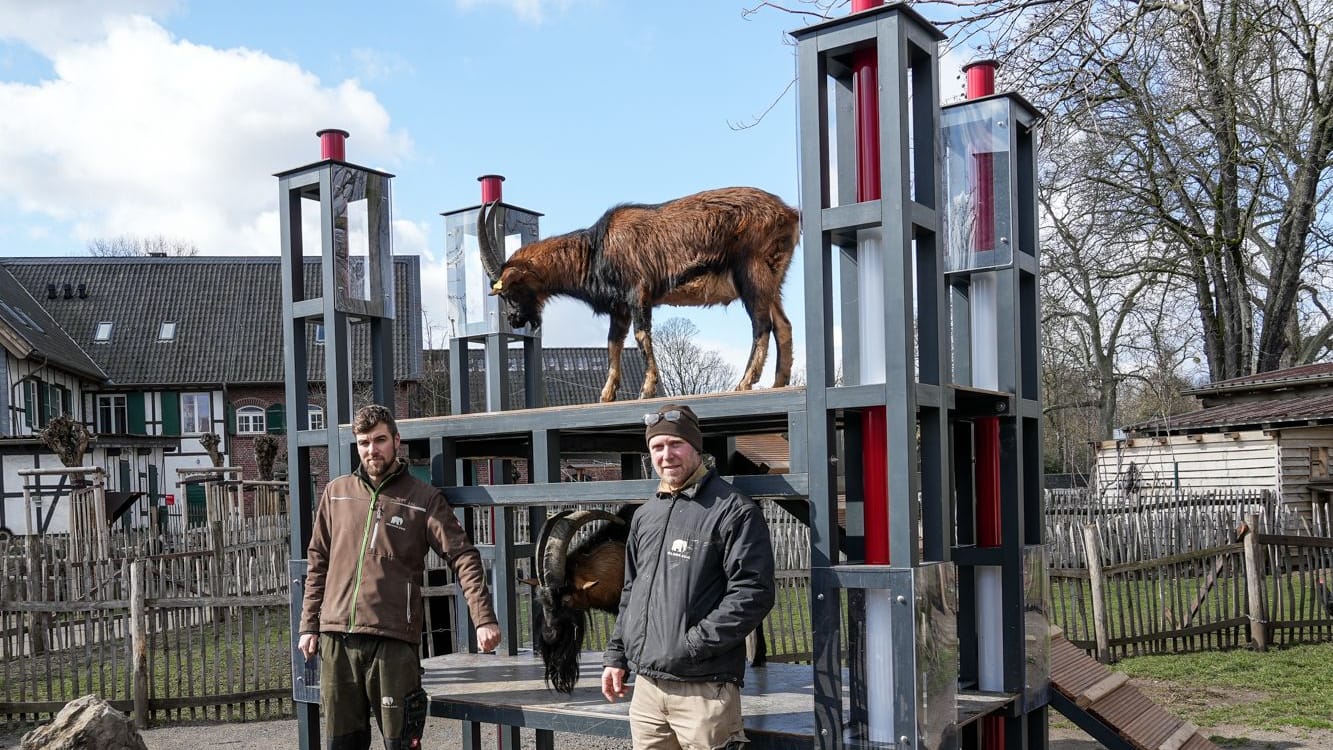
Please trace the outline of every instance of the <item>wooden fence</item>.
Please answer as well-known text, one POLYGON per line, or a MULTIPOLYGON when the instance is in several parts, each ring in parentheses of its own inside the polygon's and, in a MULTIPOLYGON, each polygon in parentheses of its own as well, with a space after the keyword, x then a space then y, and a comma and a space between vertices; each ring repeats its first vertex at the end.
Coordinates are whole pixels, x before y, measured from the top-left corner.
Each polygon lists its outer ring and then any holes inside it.
POLYGON ((290 640, 288 618, 288 529, 285 517, 232 517, 180 533, 154 536, 147 529, 113 530, 106 535, 107 555, 86 558, 67 535, 32 536, 16 541, 0 552, 0 714, 9 725, 45 722, 70 699, 93 692, 136 718, 141 727, 159 720, 266 718, 291 714, 290 640))
POLYGON ((1159 654, 1253 646, 1258 648, 1333 640, 1333 538, 1268 534, 1259 514, 1250 514, 1227 543, 1146 560, 1116 563, 1101 542, 1099 526, 1090 523, 1082 526, 1084 567, 1063 566, 1050 568, 1051 621, 1063 628, 1070 641, 1107 661, 1134 655, 1159 654))
MULTIPOLYGON (((285 503, 263 494, 281 490, 227 481, 210 486, 207 522, 109 531, 95 553, 63 535, 25 538, 0 551, 0 713, 8 723, 45 721, 68 700, 91 691, 141 721, 259 718, 291 714, 290 636, 288 614, 288 520, 280 512, 254 517, 259 508, 285 509, 285 503)), ((1052 618, 1073 642, 1110 660, 1128 655, 1333 640, 1333 539, 1271 535, 1263 530, 1284 527, 1270 496, 1260 493, 1213 494, 1205 497, 1138 498, 1129 506, 1067 494, 1048 498, 1047 526, 1052 618)), ((778 562, 778 604, 765 622, 770 659, 808 662, 811 650, 809 531, 777 505, 764 504, 778 562)), ((444 605, 427 611, 428 632, 452 630, 452 577, 433 555, 424 592, 444 605)), ((609 615, 591 616, 585 648, 602 648, 613 624, 609 615)), ((521 645, 531 647, 531 595, 520 590, 521 645)), ((472 531, 479 544, 493 541, 489 513, 475 513, 472 531)), ((514 536, 526 541, 530 531, 521 520, 514 536)), ((519 564, 519 578, 532 576, 525 561, 519 564)), ((1328 530, 1329 518, 1316 517, 1315 526, 1328 530)), ((853 626, 845 609, 843 634, 853 626)))

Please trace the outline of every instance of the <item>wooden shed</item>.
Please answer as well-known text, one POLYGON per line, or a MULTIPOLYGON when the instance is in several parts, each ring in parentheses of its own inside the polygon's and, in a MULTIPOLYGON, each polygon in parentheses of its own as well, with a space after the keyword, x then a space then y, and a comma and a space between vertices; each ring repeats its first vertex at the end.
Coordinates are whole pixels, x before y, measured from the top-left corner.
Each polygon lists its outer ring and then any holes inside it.
POLYGON ((1098 444, 1093 479, 1098 490, 1137 493, 1177 489, 1198 491, 1246 489, 1272 489, 1289 511, 1298 512, 1297 526, 1308 524, 1314 509, 1321 509, 1325 518, 1333 489, 1333 363, 1319 363, 1216 382, 1187 392, 1199 399, 1200 409, 1126 427, 1124 437, 1098 444))

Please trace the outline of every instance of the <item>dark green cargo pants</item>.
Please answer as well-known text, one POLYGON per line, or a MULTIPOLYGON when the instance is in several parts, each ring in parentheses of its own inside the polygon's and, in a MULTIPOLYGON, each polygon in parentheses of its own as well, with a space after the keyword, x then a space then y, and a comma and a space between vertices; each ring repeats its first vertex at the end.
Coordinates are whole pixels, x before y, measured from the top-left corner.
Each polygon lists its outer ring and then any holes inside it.
POLYGON ((425 714, 425 696, 421 689, 421 669, 416 645, 395 639, 368 635, 323 633, 320 637, 320 679, 321 701, 329 750, 368 750, 370 742, 369 716, 374 716, 384 738, 386 750, 411 750, 419 747, 425 714))

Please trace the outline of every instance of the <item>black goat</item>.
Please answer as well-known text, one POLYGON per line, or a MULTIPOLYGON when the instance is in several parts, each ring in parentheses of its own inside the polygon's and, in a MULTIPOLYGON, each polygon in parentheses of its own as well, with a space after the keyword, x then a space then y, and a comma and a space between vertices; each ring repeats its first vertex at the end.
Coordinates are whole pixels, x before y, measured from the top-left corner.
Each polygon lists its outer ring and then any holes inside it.
POLYGON ((561 294, 585 301, 595 313, 611 316, 608 338, 609 372, 600 400, 613 401, 620 378, 620 355, 631 323, 646 360, 646 372, 640 397, 654 397, 660 377, 652 345, 652 309, 659 304, 690 306, 726 305, 739 298, 752 322, 752 346, 747 366, 735 390, 748 390, 760 379, 767 356, 769 334, 774 336, 777 354, 774 388, 788 385, 792 363, 792 327, 782 307, 781 290, 799 235, 799 213, 771 193, 753 188, 736 187, 706 191, 656 205, 622 204, 607 211, 592 227, 524 245, 505 262, 490 227, 499 212, 483 206, 477 223, 481 260, 495 293, 507 301, 510 327, 540 326, 542 309, 548 299, 561 294))
POLYGON ((624 581, 625 547, 631 518, 638 505, 624 505, 617 514, 599 510, 564 511, 548 519, 541 530, 538 541, 539 564, 536 594, 542 609, 542 623, 535 647, 542 657, 546 682, 559 692, 571 693, 579 674, 579 658, 586 629, 587 610, 596 608, 617 615, 624 581), (603 527, 584 539, 570 544, 580 528, 589 522, 606 521, 603 527))

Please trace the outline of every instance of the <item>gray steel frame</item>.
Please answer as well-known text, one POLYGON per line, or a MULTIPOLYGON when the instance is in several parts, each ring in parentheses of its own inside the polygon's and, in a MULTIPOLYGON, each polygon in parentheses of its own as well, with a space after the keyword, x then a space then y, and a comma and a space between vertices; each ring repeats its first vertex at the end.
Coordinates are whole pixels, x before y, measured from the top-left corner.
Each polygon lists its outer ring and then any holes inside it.
POLYGON ((392 286, 393 280, 389 234, 391 214, 388 185, 393 175, 334 160, 326 160, 278 174, 281 236, 285 386, 291 533, 290 551, 293 694, 296 704, 300 747, 315 748, 320 744, 317 666, 307 665, 296 647, 306 562, 305 557, 313 527, 314 482, 309 453, 314 447, 327 448, 329 477, 347 473, 353 468, 354 452, 352 442, 340 434, 340 426, 350 423, 352 383, 349 334, 351 317, 369 320, 372 394, 377 403, 393 408, 392 286), (335 173, 344 174, 349 170, 383 187, 378 200, 367 200, 371 256, 366 259, 375 297, 352 315, 339 300, 335 262, 335 221, 345 221, 346 202, 335 199, 335 173), (309 423, 306 320, 321 320, 325 330, 325 429, 302 429, 309 423), (321 297, 305 297, 301 200, 317 199, 320 207, 321 297))
MULTIPOLYGON (((1023 548, 1041 543, 1038 312, 1034 142, 1015 143, 1021 240, 1015 268, 1002 273, 1001 324, 1001 388, 996 393, 952 386, 952 353, 967 350, 967 327, 957 328, 950 349, 950 311, 966 320, 967 275, 944 275, 939 237, 941 220, 940 117, 937 45, 944 36, 912 9, 897 3, 797 31, 807 348, 807 387, 691 397, 711 450, 725 446, 730 435, 785 431, 791 438, 790 474, 734 477, 738 488, 808 514, 812 543, 815 745, 824 748, 844 747, 840 592, 900 588, 903 577, 926 565, 958 563, 965 596, 974 564, 1003 565, 1005 636, 1005 733, 1010 747, 1045 748, 1045 706, 1024 697, 1023 548), (861 539, 843 533, 837 522, 837 482, 861 475, 859 411, 876 405, 887 408, 891 551, 890 566, 839 565, 840 553, 855 561, 861 539), (856 231, 882 227, 885 244, 885 383, 833 385, 833 305, 842 306, 843 373, 858 373, 856 231), (1004 544, 996 550, 975 549, 971 520, 970 418, 1002 415, 1004 544), (881 201, 854 202, 854 134, 850 55, 872 45, 878 52, 880 80, 881 201), (838 184, 832 184, 829 153, 836 142, 838 184)), ((496 541, 482 552, 495 563, 498 601, 510 650, 518 640, 511 564, 534 550, 512 540, 513 513, 525 506, 536 529, 549 505, 643 500, 655 486, 654 480, 638 479, 636 453, 642 452, 642 403, 595 404, 576 409, 503 410, 507 388, 497 352, 509 343, 503 334, 487 336, 488 393, 498 394, 500 411, 399 421, 404 442, 428 442, 434 482, 465 517, 479 507, 500 506, 496 541), (625 453, 625 480, 577 485, 577 494, 555 490, 561 453, 591 449, 625 453), (529 459, 531 485, 462 486, 466 461, 494 455, 529 459)), ((351 468, 345 325, 326 301, 295 302, 301 289, 299 198, 316 193, 324 203, 323 163, 282 175, 285 334, 288 373, 305 372, 305 317, 334 319, 327 345, 330 403, 326 431, 291 431, 294 607, 299 607, 299 584, 313 503, 306 450, 328 445, 332 474, 351 468)), ((894 697, 896 727, 920 727, 914 680, 899 680, 894 697)), ((967 606, 958 614, 963 650, 962 685, 975 678, 975 628, 967 606)), ((912 675, 915 635, 909 619, 892 634, 898 673, 912 675)), ((503 707, 470 713, 465 747, 480 748, 480 724, 515 720, 503 707)), ((299 702, 302 748, 318 746, 318 709, 299 702)), ((305 379, 288 377, 289 424, 304 421, 305 379)), ((389 339, 373 321, 372 349, 387 375, 389 339)), ((528 406, 540 383, 531 361, 536 350, 524 342, 529 365, 528 406)), ((570 715, 565 731, 591 730, 600 719, 570 715)), ((863 497, 858 482, 846 482, 849 516, 863 497)), ((454 377, 454 403, 468 404, 465 378, 454 377)), ((517 727, 509 726, 500 734, 504 748, 518 747, 517 727)), ((550 729, 538 729, 538 748, 551 747, 550 729)), ((465 374, 461 342, 452 371, 465 374)), ((865 676, 852 671, 853 689, 865 676)))
MULTIPOLYGON (((1020 108, 1019 128, 1011 128, 1016 168, 1011 176, 1019 237, 1015 266, 999 272, 1000 388, 994 392, 954 387, 951 353, 967 368, 970 331, 966 325, 968 275, 951 273, 946 294, 940 235, 943 218, 937 43, 945 37, 906 5, 894 3, 794 32, 798 47, 798 96, 806 298, 808 455, 830 457, 823 469, 809 471, 817 739, 821 747, 842 747, 844 732, 838 689, 841 683, 839 591, 886 588, 890 571, 948 559, 963 565, 959 630, 963 654, 962 685, 975 684, 976 638, 972 565, 1002 565, 1005 691, 1018 697, 1005 719, 1007 747, 1046 747, 1045 702, 1024 701, 1023 557, 1025 545, 1041 545, 1039 339, 1035 174, 1034 111, 1020 108), (837 566, 839 551, 856 559, 860 540, 838 538, 836 480, 862 474, 859 427, 854 419, 845 419, 841 462, 836 455, 835 413, 883 405, 887 412, 891 566, 849 576, 849 566, 837 566), (880 226, 884 239, 885 383, 833 388, 834 251, 838 256, 844 379, 860 371, 856 232, 880 226), (978 550, 973 543, 970 418, 1001 416, 1003 546, 996 550, 978 550), (881 201, 855 202, 856 154, 851 56, 873 44, 878 56, 881 201), (837 184, 832 181, 831 146, 837 146, 837 184)), ((914 680, 896 681, 895 727, 918 727, 914 680)), ((910 649, 910 623, 894 622, 894 649, 910 649)), ((846 483, 847 515, 859 512, 860 488, 846 483)))
MULTIPOLYGON (((937 247, 939 231, 939 112, 937 44, 944 35, 906 6, 892 4, 794 32, 798 45, 798 105, 801 139, 803 239, 806 285, 807 387, 806 391, 807 453, 831 459, 809 475, 811 523, 816 739, 821 747, 843 747, 845 733, 841 701, 841 584, 837 571, 842 544, 837 523, 836 411, 883 405, 887 418, 890 565, 846 588, 891 588, 893 571, 947 559, 951 535, 948 409, 952 406, 942 263, 937 247), (883 235, 884 383, 833 389, 833 251, 838 248, 844 378, 858 372, 862 356, 857 319, 857 230, 880 227, 883 235), (881 200, 855 203, 856 155, 851 56, 872 46, 878 57, 881 200), (833 185, 829 146, 836 146, 838 183, 833 185), (918 490, 927 499, 918 518, 918 490), (831 87, 834 133, 829 133, 831 87)), ((915 680, 898 680, 893 698, 895 727, 920 727, 915 680)), ((894 618, 895 674, 914 674, 912 618, 894 618)), ((860 427, 850 418, 845 422, 847 477, 860 476, 860 427)), ((860 488, 846 482, 849 516, 861 501, 860 488)), ((853 671, 854 687, 864 676, 853 671)))

